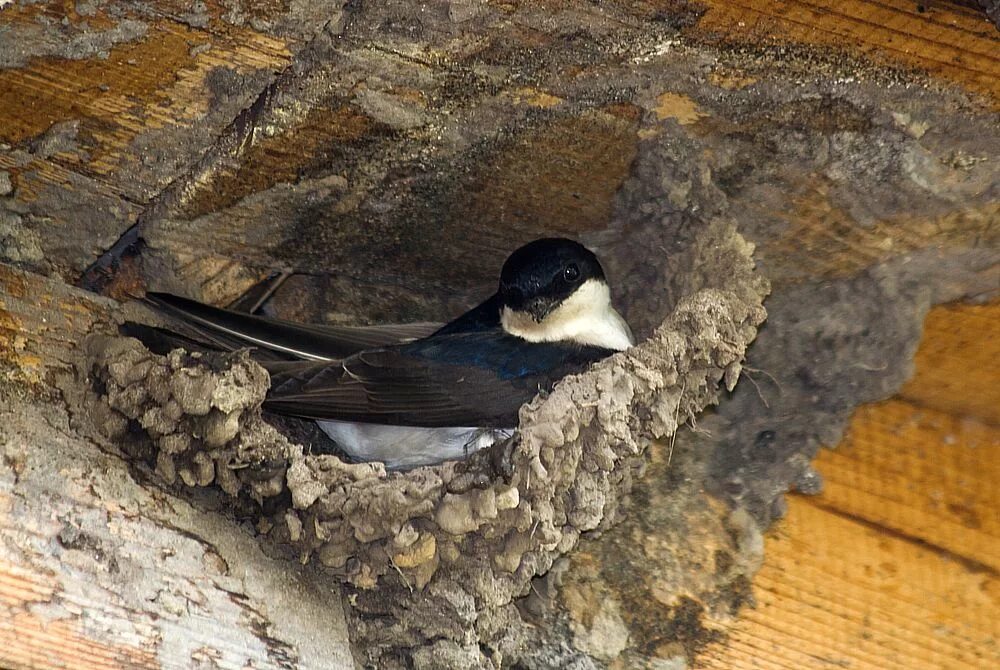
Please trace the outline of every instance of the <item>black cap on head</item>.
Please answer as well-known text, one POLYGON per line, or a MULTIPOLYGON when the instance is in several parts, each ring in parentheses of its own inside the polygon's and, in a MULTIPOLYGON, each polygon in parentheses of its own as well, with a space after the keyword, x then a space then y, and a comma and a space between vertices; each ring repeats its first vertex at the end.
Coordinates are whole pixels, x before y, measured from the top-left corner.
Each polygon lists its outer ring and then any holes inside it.
POLYGON ((570 239, 558 238, 543 238, 525 245, 513 252, 505 262, 501 271, 499 292, 503 305, 517 311, 528 312, 538 321, 589 279, 605 279, 604 271, 597 257, 584 246, 570 239))

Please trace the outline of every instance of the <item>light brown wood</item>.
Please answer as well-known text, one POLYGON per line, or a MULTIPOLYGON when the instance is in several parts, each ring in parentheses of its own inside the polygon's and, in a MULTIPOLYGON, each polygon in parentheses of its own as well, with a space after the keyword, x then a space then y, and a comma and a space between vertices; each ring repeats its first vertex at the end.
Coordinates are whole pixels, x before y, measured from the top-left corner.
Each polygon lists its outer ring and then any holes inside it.
MULTIPOLYGON (((0 130, 2 140, 14 145, 43 133, 55 122, 79 120, 89 150, 86 159, 77 154, 57 156, 56 163, 79 164, 80 171, 102 177, 110 175, 133 139, 141 132, 167 125, 187 125, 199 121, 211 102, 206 78, 214 67, 227 66, 244 73, 261 68, 282 69, 290 60, 289 44, 248 29, 229 29, 222 35, 200 30, 166 17, 154 22, 143 40, 112 47, 105 58, 75 60, 51 57, 32 59, 25 67, 0 71, 0 109, 11 112, 0 130)), ((82 20, 71 10, 41 4, 37 5, 15 5, 5 10, 3 21, 13 30, 20 24, 38 21, 44 15, 55 22, 66 16, 72 21, 82 20)), ((101 12, 89 22, 97 27, 115 24, 101 12)))
MULTIPOLYGON (((1000 425, 1000 377, 997 372, 1000 361, 1000 303, 994 302, 989 304, 941 306, 931 311, 924 325, 924 340, 915 358, 916 374, 900 391, 900 396, 915 404, 962 416, 971 416, 994 426, 1000 425)), ((995 267, 992 275, 1000 286, 1000 268, 995 267)), ((999 211, 993 221, 993 227, 998 229, 999 211)))
POLYGON ((711 647, 695 666, 707 669, 840 667, 882 669, 1000 667, 1000 519, 996 510, 1000 509, 1000 424, 931 407, 952 407, 958 412, 1000 407, 1000 385, 996 384, 994 364, 986 364, 994 352, 1000 305, 946 305, 931 310, 918 354, 916 375, 897 398, 858 409, 847 435, 835 450, 824 450, 814 464, 825 478, 825 491, 817 497, 791 496, 788 516, 767 537, 764 566, 754 581, 757 608, 745 611, 728 633, 727 642, 711 647), (954 400, 946 379, 960 380, 966 391, 954 400), (903 398, 921 399, 920 405, 903 398))
MULTIPOLYGON (((851 214, 830 200, 830 183, 812 176, 803 178, 800 194, 795 198, 795 208, 787 212, 774 213, 777 218, 787 225, 785 232, 773 240, 761 245, 756 256, 766 261, 773 269, 771 278, 774 285, 797 284, 818 279, 836 279, 854 276, 877 263, 932 247, 947 250, 1000 243, 1000 203, 990 203, 980 207, 966 207, 952 211, 940 217, 916 216, 899 216, 880 220, 871 225, 861 225, 851 214)), ((969 316, 970 321, 980 325, 982 320, 969 316)))
POLYGON ((920 69, 964 86, 986 96, 995 106, 1000 100, 1000 34, 981 11, 952 2, 895 0, 859 1, 817 0, 709 0, 707 12, 697 26, 698 31, 716 31, 727 38, 820 45, 850 53, 861 52, 882 62, 920 69))
POLYGON ((1000 430, 972 419, 954 416, 896 400, 862 408, 855 416, 848 437, 837 449, 823 453, 817 464, 825 479, 824 493, 813 502, 834 513, 848 516, 901 534, 950 555, 1000 572, 1000 488, 1000 430))
POLYGON ((729 670, 748 668, 775 669, 836 668, 883 670, 912 670, 916 668, 996 668, 1000 662, 996 613, 1000 594, 995 575, 973 571, 931 549, 856 522, 819 507, 814 501, 798 498, 792 501, 788 517, 767 541, 765 565, 755 579, 756 608, 745 611, 723 644, 709 648, 696 664, 695 668, 729 670))
MULTIPOLYGON (((5 669, 16 670, 31 668, 83 668, 98 670, 153 668, 161 667, 151 649, 155 646, 152 639, 148 640, 149 648, 145 649, 96 641, 85 632, 85 624, 81 619, 71 618, 49 621, 31 611, 30 605, 51 602, 57 595, 59 588, 54 578, 25 566, 0 561, 0 661, 5 669)), ((0 498, 0 504, 9 502, 0 498)))

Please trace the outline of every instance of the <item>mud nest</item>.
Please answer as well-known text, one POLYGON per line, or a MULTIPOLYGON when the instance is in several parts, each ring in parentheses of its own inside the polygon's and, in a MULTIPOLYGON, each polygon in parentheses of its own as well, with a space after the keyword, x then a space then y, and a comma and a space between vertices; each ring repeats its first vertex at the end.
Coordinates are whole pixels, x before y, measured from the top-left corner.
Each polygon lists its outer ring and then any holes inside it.
MULTIPOLYGON (((610 272, 627 275, 622 297, 630 320, 644 338, 636 347, 603 360, 584 373, 563 379, 551 392, 522 407, 518 431, 512 439, 464 460, 392 473, 378 463, 348 463, 333 455, 312 455, 268 423, 260 408, 270 380, 246 352, 203 355, 176 350, 164 357, 150 353, 137 340, 93 335, 86 343, 90 379, 89 414, 96 427, 169 484, 181 487, 215 487, 251 510, 264 542, 305 562, 314 561, 347 584, 354 616, 353 638, 366 663, 383 667, 501 667, 515 662, 524 643, 522 620, 513 602, 530 591, 532 579, 543 574, 586 533, 606 529, 617 518, 623 498, 644 469, 643 452, 652 441, 666 439, 738 382, 745 353, 765 315, 766 281, 754 272, 751 247, 722 216, 705 220, 681 219, 640 173, 635 188, 624 188, 619 203, 628 232, 611 252, 610 272), (670 249, 658 242, 670 237, 670 249)), ((646 165, 658 163, 657 150, 646 154, 646 165)))

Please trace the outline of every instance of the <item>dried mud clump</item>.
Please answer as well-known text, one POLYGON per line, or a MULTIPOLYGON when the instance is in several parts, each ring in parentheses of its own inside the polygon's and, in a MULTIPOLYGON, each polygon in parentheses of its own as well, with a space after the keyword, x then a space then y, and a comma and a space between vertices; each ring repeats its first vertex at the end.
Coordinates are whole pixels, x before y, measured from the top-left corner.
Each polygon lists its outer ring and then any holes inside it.
POLYGON ((94 335, 85 340, 93 391, 86 399, 90 420, 102 434, 124 445, 129 456, 147 459, 167 484, 179 482, 189 487, 216 485, 232 497, 244 492, 259 502, 285 491, 285 469, 293 457, 303 451, 261 420, 260 404, 270 382, 266 371, 250 359, 247 351, 225 354, 189 354, 179 349, 166 356, 153 355, 135 339, 94 335))
POLYGON ((268 542, 319 563, 351 587, 355 641, 369 665, 381 667, 497 667, 513 662, 525 649, 522 621, 511 601, 530 592, 532 578, 543 574, 586 533, 612 525, 621 501, 644 466, 643 452, 652 440, 668 436, 737 383, 745 353, 763 320, 766 283, 752 272, 751 247, 731 227, 716 221, 694 234, 688 252, 720 264, 710 288, 693 287, 642 343, 565 380, 521 409, 519 430, 511 441, 463 461, 390 473, 379 463, 349 464, 332 455, 309 455, 265 422, 260 407, 268 385, 267 374, 243 352, 200 356, 177 350, 165 357, 154 355, 135 340, 94 336, 87 342, 92 388, 89 416, 105 435, 130 445, 128 453, 153 465, 162 479, 189 487, 216 486, 228 494, 258 501, 257 526, 268 542))

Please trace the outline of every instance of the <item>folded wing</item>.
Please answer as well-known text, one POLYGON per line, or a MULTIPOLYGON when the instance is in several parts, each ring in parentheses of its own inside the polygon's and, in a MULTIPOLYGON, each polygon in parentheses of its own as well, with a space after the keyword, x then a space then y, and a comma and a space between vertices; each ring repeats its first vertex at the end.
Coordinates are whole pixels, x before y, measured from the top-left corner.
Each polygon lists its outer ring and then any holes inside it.
POLYGON ((340 420, 382 424, 433 427, 457 426, 510 427, 516 425, 519 407, 541 391, 550 391, 556 381, 613 352, 601 348, 558 344, 531 344, 497 331, 438 336, 410 344, 365 351, 336 363, 282 362, 267 365, 272 378, 272 388, 264 407, 274 412, 315 419, 340 420))

